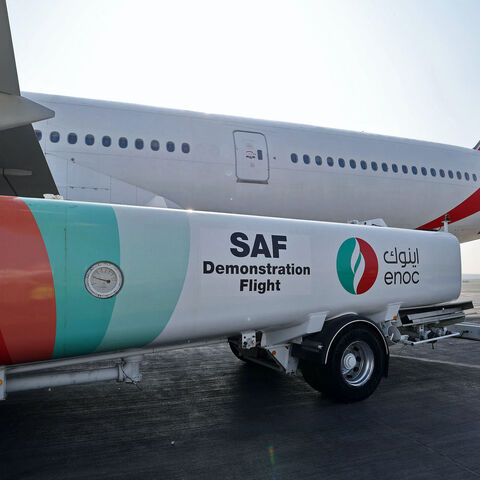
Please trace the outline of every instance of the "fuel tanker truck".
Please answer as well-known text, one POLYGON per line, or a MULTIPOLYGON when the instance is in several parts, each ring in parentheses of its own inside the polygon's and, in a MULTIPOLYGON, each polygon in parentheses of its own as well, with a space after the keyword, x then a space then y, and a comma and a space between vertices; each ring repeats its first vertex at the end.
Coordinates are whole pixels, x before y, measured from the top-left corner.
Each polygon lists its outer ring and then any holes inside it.
POLYGON ((203 212, 12 197, 0 197, 0 399, 15 391, 112 379, 135 383, 141 379, 140 367, 144 354, 162 349, 226 341, 239 359, 265 365, 292 375, 299 372, 313 388, 339 401, 359 401, 371 395, 388 371, 389 345, 431 342, 455 336, 447 327, 462 320, 471 303, 448 303, 459 297, 461 285, 460 249, 457 238, 448 233, 203 212), (114 366, 67 371, 57 368, 102 360, 115 360, 114 366))

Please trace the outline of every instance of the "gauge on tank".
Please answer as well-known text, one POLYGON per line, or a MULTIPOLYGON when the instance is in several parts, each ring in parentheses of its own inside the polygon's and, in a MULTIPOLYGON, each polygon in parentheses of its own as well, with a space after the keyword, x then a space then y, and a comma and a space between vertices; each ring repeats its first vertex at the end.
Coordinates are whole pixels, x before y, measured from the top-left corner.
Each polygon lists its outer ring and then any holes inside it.
POLYGON ((117 294, 123 285, 123 274, 118 266, 110 262, 99 262, 92 265, 85 274, 85 286, 88 292, 96 298, 105 299, 110 298, 117 294))

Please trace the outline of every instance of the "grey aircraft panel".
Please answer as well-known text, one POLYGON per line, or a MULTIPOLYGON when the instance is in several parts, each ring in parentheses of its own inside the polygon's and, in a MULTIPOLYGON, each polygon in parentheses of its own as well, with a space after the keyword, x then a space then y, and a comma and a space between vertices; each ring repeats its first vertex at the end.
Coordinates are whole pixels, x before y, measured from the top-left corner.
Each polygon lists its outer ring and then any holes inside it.
POLYGON ((2 92, 16 95, 20 95, 15 59, 7 9, 5 0, 0 0, 0 91, 2 92))
POLYGON ((0 170, 0 195, 9 195, 29 197, 43 197, 44 193, 58 194, 58 191, 34 131, 32 125, 26 125, 12 129, 0 131, 0 169, 8 169, 22 170, 26 172, 31 172, 31 175, 12 175, 0 170))
MULTIPOLYGON (((58 194, 58 191, 31 124, 0 131, 0 195, 15 195, 29 197, 42 197, 44 193, 58 194), (23 170, 23 173, 32 172, 28 175, 20 176, 20 172, 5 172, 4 169, 15 170, 23 170)), ((18 78, 6 4, 6 0, 0 0, 0 92, 13 95, 20 95, 18 78)))

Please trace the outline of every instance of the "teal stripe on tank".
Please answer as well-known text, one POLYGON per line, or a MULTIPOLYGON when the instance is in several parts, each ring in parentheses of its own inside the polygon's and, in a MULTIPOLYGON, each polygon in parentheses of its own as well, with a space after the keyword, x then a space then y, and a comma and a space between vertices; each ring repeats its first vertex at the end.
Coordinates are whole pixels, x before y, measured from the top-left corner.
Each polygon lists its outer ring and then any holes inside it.
POLYGON ((120 266, 120 247, 116 217, 112 207, 107 205, 54 201, 32 201, 26 200, 33 213, 44 239, 52 267, 56 295, 57 313, 57 332, 53 357, 73 356, 91 353, 98 347, 104 336, 111 318, 115 303, 116 297, 108 299, 97 299, 87 292, 84 283, 85 273, 92 264, 101 261, 110 261, 120 266), (62 228, 64 224, 65 219, 66 229, 62 228), (63 243, 60 237, 63 233, 63 243))
POLYGON ((138 209, 121 206, 114 208, 116 215, 120 238, 121 266, 124 276, 124 284, 117 297, 111 321, 105 336, 97 351, 102 351, 143 346, 154 340, 163 330, 169 321, 178 301, 183 287, 188 266, 190 245, 190 231, 188 213, 176 210, 138 209))

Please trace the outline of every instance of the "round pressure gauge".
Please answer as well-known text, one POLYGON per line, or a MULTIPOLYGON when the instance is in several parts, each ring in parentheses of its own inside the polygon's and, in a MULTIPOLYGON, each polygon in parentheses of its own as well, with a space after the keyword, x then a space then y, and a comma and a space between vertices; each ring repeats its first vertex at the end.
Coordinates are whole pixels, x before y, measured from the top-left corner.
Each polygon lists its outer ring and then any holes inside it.
POLYGON ((90 294, 97 298, 103 299, 110 298, 118 293, 123 284, 123 276, 121 271, 118 266, 110 262, 99 262, 92 265, 85 274, 85 287, 90 294))

